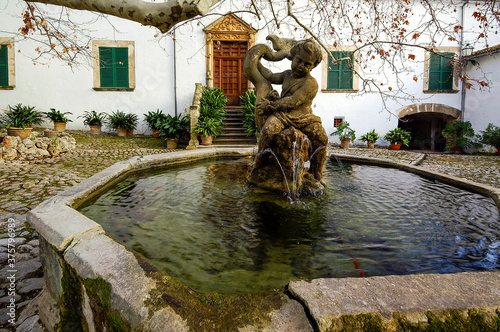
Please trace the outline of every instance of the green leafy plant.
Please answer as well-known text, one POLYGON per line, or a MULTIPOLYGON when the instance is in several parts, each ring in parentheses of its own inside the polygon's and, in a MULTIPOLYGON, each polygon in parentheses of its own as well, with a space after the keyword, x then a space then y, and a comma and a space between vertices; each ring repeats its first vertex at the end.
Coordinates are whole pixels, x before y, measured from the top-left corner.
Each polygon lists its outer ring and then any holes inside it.
POLYGON ((455 122, 449 122, 445 127, 442 134, 447 140, 446 144, 445 149, 449 151, 459 151, 463 152, 465 149, 473 147, 479 147, 482 145, 474 140, 475 134, 470 121, 457 121, 455 122))
POLYGON ((194 133, 199 133, 205 136, 216 136, 222 134, 224 125, 223 120, 226 112, 225 112, 224 108, 227 102, 227 100, 221 88, 204 88, 200 100, 200 114, 197 125, 194 129, 194 133))
POLYGON ((155 111, 147 111, 149 112, 144 115, 144 121, 151 130, 159 130, 162 124, 165 120, 168 117, 159 109, 155 111))
POLYGON ((380 138, 379 134, 375 132, 375 129, 372 130, 372 131, 365 133, 367 134, 362 135, 360 139, 368 143, 374 143, 380 138))
POLYGON ((72 115, 72 113, 70 112, 62 112, 53 108, 51 108, 49 112, 44 112, 45 116, 53 122, 57 122, 62 123, 72 122, 73 121, 69 119, 67 115, 72 115))
POLYGON ((241 101, 242 111, 241 111, 244 117, 242 121, 244 126, 246 130, 247 136, 257 136, 258 130, 255 120, 255 116, 256 98, 255 91, 247 90, 240 98, 241 101))
POLYGON ((8 105, 8 109, 3 112, 0 116, 0 122, 3 126, 7 128, 11 127, 24 129, 32 125, 39 124, 43 121, 43 113, 36 111, 35 107, 29 106, 25 106, 20 103, 14 106, 8 105))
POLYGON ((158 128, 161 137, 167 139, 177 139, 181 138, 185 136, 189 133, 190 121, 190 117, 186 115, 178 115, 172 116, 169 114, 167 114, 164 119, 161 123, 158 128))
POLYGON ((400 128, 396 128, 394 129, 389 131, 384 137, 387 141, 391 142, 391 144, 402 144, 409 147, 409 143, 411 138, 411 133, 408 131, 404 130, 400 128))
POLYGON ((489 123, 487 127, 484 131, 481 131, 481 135, 478 135, 478 138, 481 143, 492 145, 496 148, 500 148, 500 127, 493 125, 493 123, 489 123))
POLYGON ((108 117, 106 125, 110 128, 115 129, 120 127, 123 128, 126 122, 125 117, 126 119, 126 114, 122 111, 118 110, 116 111, 111 113, 108 117))
POLYGON ((83 116, 80 116, 77 118, 81 118, 80 117, 84 119, 83 123, 87 126, 102 126, 105 122, 108 115, 107 113, 103 112, 98 113, 94 110, 90 111, 85 111, 83 116))
POLYGON ((222 121, 220 120, 215 119, 211 118, 202 118, 204 119, 199 120, 196 127, 195 126, 194 132, 197 133, 201 134, 207 137, 210 136, 216 136, 222 134, 222 121))
POLYGON ((138 121, 138 116, 132 113, 128 113, 126 114, 125 115, 125 121, 122 127, 123 128, 128 130, 131 129, 136 129, 138 121))
POLYGON ((350 126, 348 122, 344 121, 343 121, 336 127, 336 131, 335 131, 330 135, 333 136, 337 135, 339 136, 341 141, 344 140, 349 139, 352 141, 354 141, 356 137, 355 135, 355 131, 348 126, 350 126))

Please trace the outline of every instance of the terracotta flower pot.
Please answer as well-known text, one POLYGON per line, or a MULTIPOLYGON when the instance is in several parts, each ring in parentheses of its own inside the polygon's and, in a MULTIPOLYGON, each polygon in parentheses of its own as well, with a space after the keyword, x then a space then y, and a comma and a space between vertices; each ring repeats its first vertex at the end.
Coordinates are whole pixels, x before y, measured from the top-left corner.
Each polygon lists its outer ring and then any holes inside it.
POLYGON ((211 145, 213 140, 213 137, 211 136, 207 136, 201 135, 201 144, 204 145, 211 145))
POLYGON ((375 143, 376 142, 367 142, 368 148, 369 149, 374 149, 375 143))
POLYGON ((178 139, 167 139, 167 148, 170 149, 176 149, 178 144, 178 139))
POLYGON ((59 132, 64 132, 66 127, 66 123, 64 122, 54 122, 54 130, 58 131, 59 132))
POLYGON ((90 126, 91 135, 98 135, 100 133, 101 127, 102 126, 96 125, 90 125, 89 128, 90 126))
POLYGON ((350 141, 352 140, 348 139, 343 139, 345 140, 341 140, 341 148, 346 149, 348 149, 350 144, 350 141))
POLYGON ((498 154, 500 155, 500 147, 497 147, 498 154))
POLYGON ((133 136, 133 133, 134 129, 132 128, 133 129, 128 129, 127 132, 127 136, 133 136))
POLYGON ((44 132, 44 136, 48 138, 54 138, 58 136, 60 132, 59 131, 46 129, 44 132))
POLYGON ((158 130, 153 130, 153 138, 159 138, 160 136, 160 131, 158 130))
POLYGON ((127 129, 126 129, 119 127, 117 129, 117 136, 122 137, 128 136, 127 135, 127 129))
POLYGON ((392 150, 400 150, 402 144, 395 144, 391 143, 390 146, 392 150))
POLYGON ((15 127, 11 127, 6 129, 9 136, 17 136, 21 138, 22 140, 25 139, 30 136, 33 128, 29 127, 24 128, 26 129, 15 127))

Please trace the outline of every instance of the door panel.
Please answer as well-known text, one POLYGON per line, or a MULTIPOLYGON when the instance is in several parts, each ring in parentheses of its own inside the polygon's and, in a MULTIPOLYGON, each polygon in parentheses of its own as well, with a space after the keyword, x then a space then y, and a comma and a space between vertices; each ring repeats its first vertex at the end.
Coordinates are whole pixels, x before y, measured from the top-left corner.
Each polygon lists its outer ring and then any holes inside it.
POLYGON ((243 92, 247 90, 248 84, 247 79, 243 73, 243 59, 248 48, 248 42, 221 42, 214 42, 214 66, 213 70, 214 74, 214 87, 218 87, 222 89, 228 99, 228 105, 239 105, 239 97, 243 92))

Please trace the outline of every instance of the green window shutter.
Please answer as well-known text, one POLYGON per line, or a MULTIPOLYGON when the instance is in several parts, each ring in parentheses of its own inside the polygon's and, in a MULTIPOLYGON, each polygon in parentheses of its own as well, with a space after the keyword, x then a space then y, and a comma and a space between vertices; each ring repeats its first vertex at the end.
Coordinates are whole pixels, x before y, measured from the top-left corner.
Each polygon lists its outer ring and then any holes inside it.
POLYGON ((9 84, 8 63, 8 48, 7 44, 1 44, 0 47, 0 86, 8 86, 9 84))
POLYGON ((128 48, 114 48, 115 54, 115 81, 116 87, 122 87, 129 88, 129 79, 128 56, 128 48))
MULTIPOLYGON (((349 90, 353 89, 353 72, 350 66, 349 61, 343 60, 335 65, 333 64, 332 60, 328 57, 328 64, 327 87, 329 89, 340 89, 349 90)), ((352 61, 353 52, 345 52, 331 51, 332 55, 337 59, 346 57, 350 57, 352 61)))
POLYGON ((128 48, 103 47, 99 47, 100 71, 100 77, 101 87, 122 88, 128 88, 129 84, 128 75, 129 71, 128 64, 128 48))
POLYGON ((454 56, 454 53, 438 53, 440 54, 431 53, 430 59, 429 72, 429 90, 437 91, 440 90, 453 90, 453 65, 451 60, 454 56))

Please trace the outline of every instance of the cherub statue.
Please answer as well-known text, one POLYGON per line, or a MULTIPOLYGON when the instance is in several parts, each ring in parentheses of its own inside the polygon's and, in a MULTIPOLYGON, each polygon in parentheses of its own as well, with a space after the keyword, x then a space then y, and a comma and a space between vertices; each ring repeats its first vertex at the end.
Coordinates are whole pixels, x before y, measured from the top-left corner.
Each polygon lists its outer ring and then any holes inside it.
MULTIPOLYGON (((313 40, 304 40, 292 43, 287 39, 280 44, 280 40, 275 37, 267 37, 273 41, 274 48, 281 52, 281 58, 285 58, 283 49, 278 46, 285 44, 291 46, 285 56, 292 60, 291 69, 280 73, 273 73, 260 63, 260 58, 276 61, 270 54, 270 49, 265 45, 260 44, 249 50, 249 60, 245 59, 244 69, 249 67, 251 61, 253 66, 252 70, 246 69, 244 74, 256 85, 257 99, 256 113, 259 118, 257 122, 260 131, 259 152, 275 148, 277 136, 288 128, 292 127, 302 132, 309 140, 313 150, 309 171, 316 180, 322 183, 322 171, 326 157, 326 146, 328 142, 328 137, 321 123, 320 117, 312 114, 312 102, 318 90, 318 83, 310 74, 311 70, 317 66, 322 60, 321 48, 313 40), (271 88, 271 84, 282 84, 282 90, 281 95, 271 88), (260 57, 251 53, 262 49, 260 57)), ((254 169, 261 169, 270 158, 263 153, 259 153, 254 164, 254 169)))

